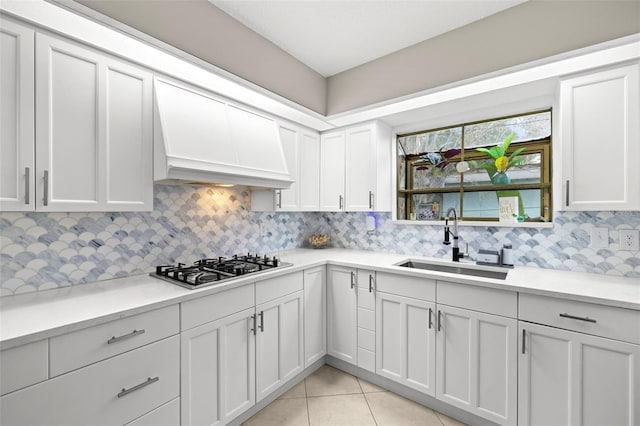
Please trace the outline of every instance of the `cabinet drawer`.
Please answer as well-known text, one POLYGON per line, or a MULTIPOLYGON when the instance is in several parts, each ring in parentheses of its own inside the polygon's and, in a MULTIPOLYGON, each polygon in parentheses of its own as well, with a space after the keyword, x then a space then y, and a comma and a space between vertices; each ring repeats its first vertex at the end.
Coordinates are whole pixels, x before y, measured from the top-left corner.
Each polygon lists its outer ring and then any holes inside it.
POLYGON ((519 320, 537 323, 623 341, 640 344, 640 311, 595 304, 584 302, 521 293, 519 297, 519 320))
POLYGON ((464 308, 481 312, 513 318, 517 318, 518 301, 517 292, 475 286, 443 281, 437 281, 437 303, 451 306, 464 308))
POLYGON ((175 334, 179 333, 179 324, 178 305, 172 305, 164 308, 106 323, 101 325, 54 337, 50 339, 50 360, 51 378, 56 376, 116 355, 175 334))
POLYGON ((179 396, 179 336, 174 336, 140 348, 4 396, 0 398, 0 424, 16 426, 25 425, 121 425, 131 421, 179 396))
POLYGON ((213 321, 254 306, 254 284, 249 284, 229 290, 181 303, 181 330, 183 331, 208 322, 213 321))
POLYGON ((175 426, 180 424, 180 398, 176 398, 160 407, 125 425, 126 426, 175 426))
POLYGON ((375 351, 375 332, 361 328, 358 328, 358 347, 361 348, 366 349, 370 351, 375 351))
POLYGON ((375 331, 375 311, 370 310, 362 308, 358 308, 358 312, 357 321, 358 327, 366 329, 371 331, 375 331))
POLYGON ((375 310, 375 291, 370 292, 368 288, 358 287, 358 305, 359 307, 371 310, 375 310))
POLYGON ((375 353, 371 351, 362 348, 358 348, 357 361, 357 365, 361 368, 368 370, 375 373, 375 353))
POLYGON ((303 290, 303 271, 297 272, 257 282, 255 291, 256 297, 256 305, 270 301, 294 292, 303 290))
POLYGON ((397 274, 390 274, 378 272, 376 276, 376 290, 382 292, 419 299, 431 301, 435 301, 436 297, 436 281, 431 279, 406 276, 397 274))
POLYGON ((0 352, 0 396, 25 387, 48 379, 48 350, 47 339, 4 350, 0 352))

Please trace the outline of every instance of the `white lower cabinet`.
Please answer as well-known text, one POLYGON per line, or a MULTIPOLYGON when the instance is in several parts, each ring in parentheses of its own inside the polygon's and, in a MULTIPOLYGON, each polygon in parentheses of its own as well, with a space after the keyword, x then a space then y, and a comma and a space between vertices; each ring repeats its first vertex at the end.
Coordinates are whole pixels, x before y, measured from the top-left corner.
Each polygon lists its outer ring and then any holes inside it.
POLYGON ((181 425, 225 425, 276 390, 304 369, 303 300, 303 272, 300 271, 250 284, 182 303, 181 366, 181 425))
POLYGON ((126 424, 125 426, 175 426, 180 424, 180 397, 173 400, 131 422, 126 424))
POLYGON ((304 348, 305 368, 309 366, 321 358, 326 354, 326 266, 312 268, 304 271, 303 281, 304 285, 304 348))
POLYGON ((357 290, 358 294, 357 299, 357 366, 375 373, 376 348, 375 346, 376 324, 375 320, 376 304, 376 290, 375 286, 376 272, 371 270, 357 269, 357 290))
POLYGON ((85 367, 33 386, 6 395, 0 398, 0 424, 16 426, 21 425, 122 425, 131 421, 178 397, 180 392, 179 374, 180 341, 178 335, 168 338, 85 367))
POLYGON ((378 293, 376 303, 377 319, 376 370, 377 374, 393 380, 431 396, 435 396, 435 371, 436 367, 435 348, 435 325, 433 321, 435 313, 435 303, 386 293, 378 293))
POLYGON ((528 295, 521 295, 520 300, 521 319, 547 323, 553 327, 523 321, 519 322, 519 341, 518 390, 518 424, 523 426, 546 425, 638 425, 640 421, 640 379, 640 312, 631 310, 559 299, 528 295), (597 336, 599 334, 614 335, 624 341, 597 336))
POLYGON ((517 320, 449 306, 438 305, 437 323, 436 390, 436 398, 502 425, 516 425, 517 418, 517 320))
POLYGON ((300 291, 257 306, 256 307, 257 325, 256 336, 256 402, 260 401, 304 369, 303 342, 303 292, 300 291))
POLYGON ((250 308, 215 321, 181 332, 181 416, 183 425, 223 425, 255 404, 255 340, 253 336, 254 324, 254 309, 250 308))
POLYGON ((357 269, 330 265, 327 269, 327 354, 355 365, 357 364, 357 288, 356 279, 357 269))

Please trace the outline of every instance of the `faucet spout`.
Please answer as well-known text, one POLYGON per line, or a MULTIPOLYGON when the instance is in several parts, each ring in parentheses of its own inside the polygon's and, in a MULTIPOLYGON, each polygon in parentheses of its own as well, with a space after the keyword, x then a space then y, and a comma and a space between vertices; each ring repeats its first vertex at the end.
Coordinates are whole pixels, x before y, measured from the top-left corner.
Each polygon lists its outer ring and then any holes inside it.
POLYGON ((448 246, 449 242, 449 235, 451 235, 453 239, 452 252, 452 260, 455 262, 459 262, 460 258, 464 257, 464 253, 460 253, 459 248, 458 239, 459 241, 458 228, 458 222, 456 209, 454 207, 450 207, 445 216, 445 228, 444 230, 445 238, 443 243, 448 246), (451 213, 454 213, 452 218, 454 223, 453 228, 454 228, 452 233, 449 227, 448 222, 451 217, 451 213))

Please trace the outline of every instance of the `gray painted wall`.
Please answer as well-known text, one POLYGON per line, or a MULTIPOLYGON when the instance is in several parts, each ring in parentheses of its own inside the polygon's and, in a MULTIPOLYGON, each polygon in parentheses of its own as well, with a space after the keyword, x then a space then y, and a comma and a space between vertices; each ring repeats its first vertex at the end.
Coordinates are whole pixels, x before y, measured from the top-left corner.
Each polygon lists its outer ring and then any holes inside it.
POLYGON ((272 43, 251 30, 205 0, 77 0, 77 2, 131 27, 253 83, 321 114, 326 114, 326 79, 272 43))
MULTIPOLYGON (((532 0, 440 36, 417 44, 328 78, 327 113, 331 115, 443 85, 576 49, 640 32, 640 1, 591 1, 532 0)), ((394 26, 390 23, 389 28, 380 30, 392 31, 394 26)))
MULTIPOLYGON (((640 0, 532 0, 435 38, 417 44, 326 79, 272 43, 246 27, 205 0, 75 0, 80 3, 301 105, 324 115, 333 115, 535 60, 640 32, 640 0)), ((402 24, 392 22, 380 31, 393 31, 393 26, 402 24)))

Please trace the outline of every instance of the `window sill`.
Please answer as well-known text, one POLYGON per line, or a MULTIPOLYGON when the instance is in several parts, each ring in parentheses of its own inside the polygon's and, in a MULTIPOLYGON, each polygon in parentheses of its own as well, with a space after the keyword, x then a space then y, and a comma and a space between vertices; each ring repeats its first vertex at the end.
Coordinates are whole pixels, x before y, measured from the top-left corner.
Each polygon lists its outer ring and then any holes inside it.
MULTIPOLYGON (((467 221, 461 220, 457 222, 459 227, 487 227, 510 228, 525 228, 548 229, 553 228, 553 222, 529 222, 513 223, 499 222, 477 221, 467 221)), ((416 225, 439 226, 444 226, 446 221, 424 221, 400 220, 394 219, 393 222, 399 225, 416 225)), ((450 220, 448 225, 452 225, 452 221, 450 220)))

